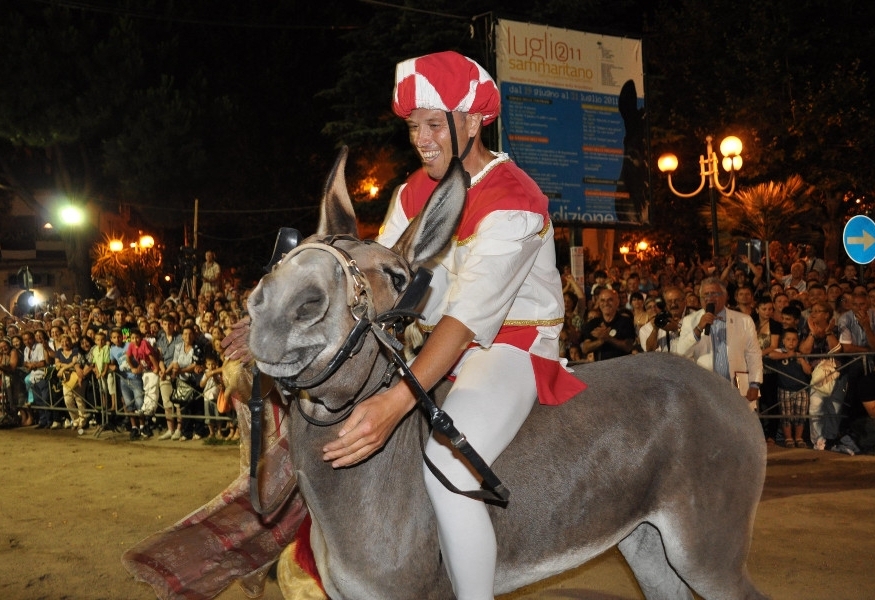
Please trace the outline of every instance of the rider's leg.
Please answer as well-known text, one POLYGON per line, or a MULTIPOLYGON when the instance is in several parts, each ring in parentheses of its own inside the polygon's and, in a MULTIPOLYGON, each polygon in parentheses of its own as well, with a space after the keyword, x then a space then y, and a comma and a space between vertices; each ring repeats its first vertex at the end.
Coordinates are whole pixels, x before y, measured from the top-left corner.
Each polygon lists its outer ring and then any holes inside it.
MULTIPOLYGON (((529 413, 536 399, 536 388, 530 357, 527 352, 506 345, 495 345, 488 350, 477 349, 467 356, 458 372, 456 380, 443 406, 458 428, 487 463, 491 464, 512 440, 529 413)), ((497 549, 492 523, 484 503, 450 492, 424 467, 426 486, 436 513, 442 553, 458 600, 492 600, 497 549)), ((479 484, 466 465, 455 458, 450 448, 433 437, 428 440, 425 453, 456 487, 462 490, 479 489, 479 484)))

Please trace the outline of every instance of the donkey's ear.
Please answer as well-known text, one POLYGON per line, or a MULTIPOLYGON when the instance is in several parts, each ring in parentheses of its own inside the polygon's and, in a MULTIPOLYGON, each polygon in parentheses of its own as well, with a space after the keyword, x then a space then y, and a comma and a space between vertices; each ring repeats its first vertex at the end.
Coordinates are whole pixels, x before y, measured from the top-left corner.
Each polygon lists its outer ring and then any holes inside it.
POLYGON ((414 269, 440 252, 449 242, 459 223, 467 194, 466 182, 467 178, 461 162, 458 158, 453 158, 448 170, 421 212, 412 221, 392 249, 405 258, 414 269))
POLYGON ((343 146, 325 185, 320 210, 320 216, 317 234, 320 236, 346 234, 358 237, 354 209, 346 187, 344 171, 349 147, 343 146))

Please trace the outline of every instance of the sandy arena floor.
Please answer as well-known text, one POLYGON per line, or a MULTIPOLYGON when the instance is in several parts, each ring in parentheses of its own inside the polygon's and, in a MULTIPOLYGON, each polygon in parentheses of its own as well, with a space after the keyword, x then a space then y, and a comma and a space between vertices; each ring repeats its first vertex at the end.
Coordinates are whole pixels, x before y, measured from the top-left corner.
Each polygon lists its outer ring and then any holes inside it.
MULTIPOLYGON (((237 446, 209 446, 199 442, 144 441, 131 443, 124 434, 104 433, 98 439, 89 433, 81 437, 72 432, 25 429, 0 430, 2 489, 0 497, 0 598, 7 600, 154 599, 149 586, 135 582, 119 562, 123 551, 146 536, 184 517, 221 491, 238 473, 239 454, 237 446)), ((766 486, 758 513, 749 568, 757 585, 776 600, 861 600, 875 597, 875 571, 870 563, 875 550, 875 457, 770 448, 766 486)), ((618 552, 612 551, 577 570, 506 596, 501 600, 567 599, 582 600, 641 599, 641 594, 618 552)), ((222 600, 238 600, 246 597, 236 585, 218 597, 222 600)), ((270 580, 264 598, 270 600, 282 598, 275 580, 270 580)))

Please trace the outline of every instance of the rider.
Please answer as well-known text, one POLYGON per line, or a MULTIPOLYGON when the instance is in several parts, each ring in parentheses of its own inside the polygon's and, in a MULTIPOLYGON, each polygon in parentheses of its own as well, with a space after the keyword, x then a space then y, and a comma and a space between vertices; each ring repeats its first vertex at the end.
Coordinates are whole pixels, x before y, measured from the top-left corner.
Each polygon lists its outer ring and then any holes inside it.
MULTIPOLYGON (((492 77, 477 63, 455 52, 443 52, 403 61, 397 65, 393 111, 407 122, 410 139, 423 164, 398 190, 378 241, 390 248, 425 203, 463 144, 462 164, 472 177, 462 218, 450 245, 428 266, 434 273, 421 327, 430 333, 411 369, 426 390, 449 374, 456 378, 443 407, 486 462, 491 464, 513 439, 538 398, 545 404, 560 404, 586 387, 559 364, 558 343, 564 308, 547 200, 534 182, 504 154, 488 150, 481 139, 481 130, 498 116, 501 98, 492 77)), ((441 549, 458 599, 492 599, 497 549, 495 536, 485 503, 449 491, 425 468, 426 486, 437 516, 441 549)), ((408 385, 397 385, 359 404, 340 431, 338 439, 324 446, 324 458, 338 468, 360 462, 382 447, 400 421, 417 403, 408 385)), ((455 458, 447 440, 433 437, 426 444, 426 454, 459 490, 476 488, 479 484, 466 465, 455 458)))

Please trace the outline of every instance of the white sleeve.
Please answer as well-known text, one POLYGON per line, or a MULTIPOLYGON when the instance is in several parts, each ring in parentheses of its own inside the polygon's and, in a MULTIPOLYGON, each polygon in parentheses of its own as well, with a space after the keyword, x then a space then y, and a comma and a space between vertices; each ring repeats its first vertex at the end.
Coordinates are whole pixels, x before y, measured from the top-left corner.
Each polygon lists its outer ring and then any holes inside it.
POLYGON ((517 210, 493 212, 482 220, 469 244, 463 264, 459 266, 456 278, 448 291, 448 303, 445 313, 457 319, 475 333, 475 341, 486 346, 491 345, 524 283, 529 276, 543 243, 540 233, 544 226, 543 216, 534 213, 517 210))
POLYGON ((407 227, 410 219, 405 213, 401 204, 400 195, 407 184, 406 183, 396 188, 390 202, 386 217, 381 227, 378 235, 376 241, 382 245, 389 248, 393 247, 407 227))

